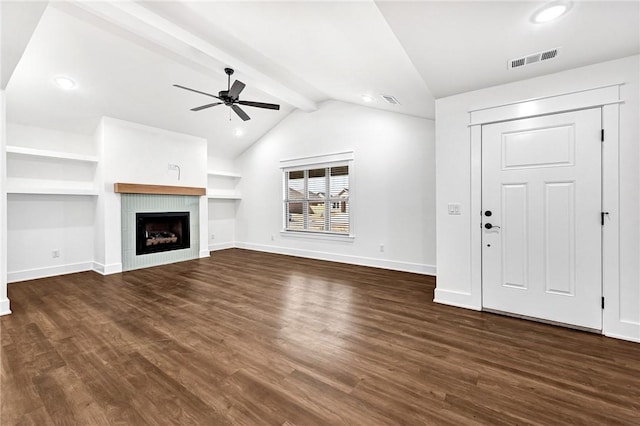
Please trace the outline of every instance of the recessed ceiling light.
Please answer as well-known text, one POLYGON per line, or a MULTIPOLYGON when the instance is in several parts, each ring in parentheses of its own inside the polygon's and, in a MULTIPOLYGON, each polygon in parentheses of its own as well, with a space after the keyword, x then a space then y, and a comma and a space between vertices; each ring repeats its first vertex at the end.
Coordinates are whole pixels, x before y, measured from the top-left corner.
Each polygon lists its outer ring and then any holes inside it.
POLYGON ((535 12, 532 16, 532 21, 535 23, 545 23, 554 20, 567 13, 570 8, 572 3, 569 1, 557 1, 546 4, 535 12))
POLYGON ((366 95, 361 95, 361 98, 363 102, 369 103, 374 101, 374 97, 364 94, 366 95))
POLYGON ((239 137, 243 136, 244 134, 244 130, 240 128, 236 128, 234 131, 234 136, 239 137))
POLYGON ((58 76, 54 78, 54 83, 60 88, 64 90, 71 90, 77 87, 77 83, 72 79, 70 77, 62 76, 58 76))

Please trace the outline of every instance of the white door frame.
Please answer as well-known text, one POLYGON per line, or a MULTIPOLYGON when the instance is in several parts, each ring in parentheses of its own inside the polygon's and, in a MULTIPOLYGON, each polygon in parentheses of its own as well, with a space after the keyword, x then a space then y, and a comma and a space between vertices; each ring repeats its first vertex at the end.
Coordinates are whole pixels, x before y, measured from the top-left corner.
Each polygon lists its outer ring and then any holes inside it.
POLYGON ((471 225, 471 293, 473 305, 482 310, 482 254, 481 201, 482 197, 481 180, 481 125, 597 107, 602 107, 602 127, 604 131, 605 140, 602 146, 602 201, 603 211, 609 212, 602 230, 602 268, 603 296, 605 300, 602 329, 603 334, 607 335, 608 324, 619 324, 620 313, 619 292, 619 138, 619 104, 623 102, 620 98, 620 84, 588 89, 581 91, 493 106, 470 111, 471 175, 471 198, 470 203, 472 215, 471 225))

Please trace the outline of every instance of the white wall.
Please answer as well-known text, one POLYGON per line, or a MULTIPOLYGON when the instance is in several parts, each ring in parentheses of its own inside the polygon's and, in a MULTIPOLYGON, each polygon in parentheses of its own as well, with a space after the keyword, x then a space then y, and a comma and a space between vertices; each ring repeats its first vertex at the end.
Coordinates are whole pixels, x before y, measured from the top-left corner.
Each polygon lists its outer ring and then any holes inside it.
POLYGON ((7 128, 7 141, 8 145, 18 145, 22 147, 70 153, 90 155, 95 155, 96 151, 94 141, 90 136, 82 134, 67 132, 51 129, 19 124, 13 123, 8 123, 7 128))
POLYGON ((619 186, 620 256, 619 260, 620 282, 620 296, 618 301, 611 301, 619 310, 616 323, 605 323, 605 334, 640 341, 640 121, 639 94, 640 56, 634 56, 528 80, 471 92, 437 100, 436 105, 436 206, 438 274, 436 297, 440 301, 480 309, 478 295, 472 294, 471 255, 471 237, 472 215, 480 213, 470 211, 471 197, 471 154, 469 120, 469 111, 533 98, 557 95, 619 83, 625 83, 621 87, 621 96, 624 102, 620 107, 619 186), (447 203, 461 203, 463 213, 459 216, 448 216, 447 203))
POLYGON ((309 113, 297 111, 290 115, 238 158, 237 163, 242 174, 239 187, 243 197, 239 203, 236 219, 236 240, 239 247, 430 274, 435 274, 434 169, 434 122, 430 120, 373 109, 335 101, 329 101, 320 105, 317 111, 309 113), (354 241, 338 241, 282 236, 283 210, 282 190, 283 180, 279 164, 281 160, 340 152, 354 151, 355 160, 351 173, 351 188, 350 195, 354 241), (384 253, 379 250, 380 244, 384 244, 384 253))
POLYGON ((214 170, 231 172, 235 172, 235 161, 230 158, 224 158, 219 156, 215 156, 216 152, 210 150, 213 148, 208 147, 209 152, 208 153, 209 156, 207 160, 208 166, 208 170, 214 170))
POLYGON ((209 250, 219 250, 234 247, 236 239, 236 232, 235 228, 238 201, 234 200, 218 199, 210 199, 208 202, 208 226, 209 250))
POLYGON ((6 157, 5 153, 6 139, 6 112, 5 91, 0 89, 0 315, 10 314, 10 304, 7 295, 7 244, 6 197, 5 180, 6 182, 6 157))
MULTIPOLYGON (((91 269, 93 258, 93 239, 95 196, 35 195, 9 194, 7 205, 7 281, 12 282, 91 269), (51 256, 54 250, 59 252, 59 258, 51 256)), ((93 184, 95 164, 70 163, 18 156, 12 156, 6 168, 12 182, 29 182, 28 186, 47 186, 50 181, 73 187, 75 181, 86 180, 86 186, 93 184)), ((80 154, 95 154, 92 138, 84 135, 10 123, 7 126, 7 144, 17 146, 80 154)))
POLYGON ((86 196, 28 195, 10 194, 8 198, 8 231, 7 235, 8 245, 7 259, 8 267, 8 281, 13 282, 92 269, 95 197, 86 196), (59 252, 59 258, 51 257, 54 250, 59 252))
POLYGON ((105 184, 111 185, 116 182, 163 185, 206 187, 207 152, 206 139, 182 134, 111 118, 103 118, 103 135, 105 143, 102 160, 104 167, 105 184), (168 163, 180 165, 181 173, 179 180, 177 172, 168 169, 168 163))
MULTIPOLYGON (((105 215, 106 208, 105 195, 106 190, 104 182, 104 165, 102 161, 99 161, 96 168, 96 175, 95 180, 100 196, 97 196, 94 219, 94 248, 93 269, 101 273, 106 273, 113 270, 114 271, 121 267, 121 258, 110 259, 110 263, 107 263, 106 254, 105 223, 108 219, 105 215), (106 265, 113 265, 109 267, 106 265)), ((93 141, 98 158, 103 158, 105 146, 104 135, 104 120, 101 120, 96 129, 93 136, 93 141)), ((109 193, 109 197, 113 198, 110 203, 118 202, 114 193, 109 193)))
MULTIPOLYGON (((98 272, 107 274, 121 271, 121 211, 119 194, 114 193, 114 183, 119 182, 129 183, 178 186, 207 187, 207 143, 206 139, 124 121, 105 117, 97 128, 95 137, 101 161, 98 169, 100 194, 96 211, 95 268, 98 272), (180 179, 177 172, 168 168, 170 163, 180 166, 180 179)), ((205 197, 201 197, 200 226, 201 255, 208 254, 207 241, 207 207, 205 197)))

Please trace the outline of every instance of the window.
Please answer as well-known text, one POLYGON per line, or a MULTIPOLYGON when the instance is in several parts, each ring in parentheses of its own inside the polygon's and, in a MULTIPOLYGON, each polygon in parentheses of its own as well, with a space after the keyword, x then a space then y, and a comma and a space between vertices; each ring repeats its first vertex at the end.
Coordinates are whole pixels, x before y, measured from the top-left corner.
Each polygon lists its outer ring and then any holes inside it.
POLYGON ((343 234, 350 234, 349 179, 349 163, 336 163, 325 167, 311 166, 301 166, 284 170, 285 193, 284 194, 285 230, 322 233, 343 234))

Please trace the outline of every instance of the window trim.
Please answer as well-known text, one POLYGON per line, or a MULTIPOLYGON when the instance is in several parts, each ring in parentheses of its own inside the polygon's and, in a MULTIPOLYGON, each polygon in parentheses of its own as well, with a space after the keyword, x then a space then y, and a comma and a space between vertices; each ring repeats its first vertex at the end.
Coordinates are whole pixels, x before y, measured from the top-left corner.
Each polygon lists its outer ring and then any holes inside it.
POLYGON ((310 168, 326 167, 338 162, 349 162, 354 161, 354 151, 346 151, 337 153, 303 157, 291 159, 280 160, 280 167, 283 171, 298 170, 310 168))
POLYGON ((343 234, 327 232, 310 231, 290 230, 283 229, 279 232, 281 236, 289 238, 303 238, 320 240, 337 241, 352 241, 356 238, 354 234, 343 234))
MULTIPOLYGON (((355 238, 354 231, 354 219, 351 213, 353 202, 352 192, 353 184, 353 175, 354 151, 346 151, 337 153, 312 156, 283 160, 280 161, 280 167, 283 177, 283 191, 281 201, 282 209, 282 227, 280 233, 283 236, 298 238, 303 238, 307 237, 313 239, 336 240, 351 241, 355 238), (286 209, 288 197, 288 184, 287 173, 294 171, 303 171, 320 168, 334 167, 344 165, 349 167, 349 233, 342 233, 327 231, 287 229, 286 214, 286 209)), ((325 203, 332 204, 333 200, 330 196, 326 198, 325 203)), ((308 178, 305 172, 305 185, 308 178)))

